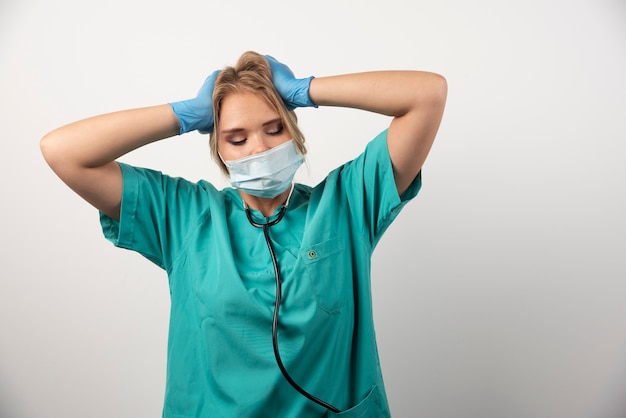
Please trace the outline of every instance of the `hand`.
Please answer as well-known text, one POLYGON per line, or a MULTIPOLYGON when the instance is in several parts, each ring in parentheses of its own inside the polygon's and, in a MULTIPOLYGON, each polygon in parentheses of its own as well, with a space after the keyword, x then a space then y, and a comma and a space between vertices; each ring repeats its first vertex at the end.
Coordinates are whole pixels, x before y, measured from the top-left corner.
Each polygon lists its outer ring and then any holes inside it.
POLYGON ((213 104, 213 94, 214 86, 217 76, 221 70, 216 70, 205 80, 196 97, 192 99, 171 103, 170 104, 180 123, 180 134, 196 130, 203 134, 210 133, 213 129, 214 125, 213 104))
POLYGON ((309 87, 313 76, 307 78, 299 79, 295 78, 294 74, 286 65, 281 63, 269 55, 264 55, 271 67, 272 73, 272 79, 275 87, 289 110, 292 110, 298 107, 319 107, 312 102, 309 96, 309 87))

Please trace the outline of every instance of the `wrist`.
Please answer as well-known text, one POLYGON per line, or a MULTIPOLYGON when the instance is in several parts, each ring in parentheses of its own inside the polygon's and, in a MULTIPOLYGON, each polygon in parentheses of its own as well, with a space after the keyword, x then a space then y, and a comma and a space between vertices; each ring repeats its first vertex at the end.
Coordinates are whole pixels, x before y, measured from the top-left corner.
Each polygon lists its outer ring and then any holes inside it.
POLYGON ((311 75, 310 77, 298 80, 299 82, 299 87, 294 95, 293 100, 299 107, 313 107, 317 108, 318 106, 311 98, 309 93, 310 91, 310 86, 312 81, 315 77, 311 75))
POLYGON ((192 100, 186 100, 182 101, 169 103, 169 104, 179 123, 179 135, 189 132, 197 130, 204 132, 210 132, 213 128, 213 120, 212 115, 209 115, 204 112, 193 104, 192 100))

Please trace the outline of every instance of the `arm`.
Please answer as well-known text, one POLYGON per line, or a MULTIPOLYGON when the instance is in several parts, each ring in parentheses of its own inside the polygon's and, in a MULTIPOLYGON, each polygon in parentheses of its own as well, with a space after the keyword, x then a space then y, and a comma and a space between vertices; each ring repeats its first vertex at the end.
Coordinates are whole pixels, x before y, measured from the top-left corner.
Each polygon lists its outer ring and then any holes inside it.
POLYGON ((212 73, 204 82, 196 97, 192 99, 150 107, 128 110, 97 116, 73 123, 57 129, 43 137, 40 144, 43 155, 52 169, 66 184, 87 201, 111 218, 119 220, 123 186, 123 181, 120 168, 114 161, 121 156, 140 147, 159 140, 194 130, 198 130, 203 133, 210 132, 213 128, 213 118, 212 95, 215 81, 220 70, 212 73))
POLYGON ((441 76, 433 73, 413 71, 385 71, 315 78, 310 81, 309 96, 313 103, 324 106, 338 106, 356 108, 387 115, 393 117, 388 133, 388 148, 393 167, 397 190, 400 195, 407 189, 421 168, 430 150, 441 121, 446 100, 447 86, 445 79, 441 76))
POLYGON ((165 104, 158 106, 128 110, 97 116, 63 126, 45 135, 40 142, 41 149, 45 159, 56 174, 73 190, 91 204, 113 219, 119 220, 123 184, 120 167, 113 161, 119 157, 146 144, 179 134, 179 121, 169 105, 165 104))
POLYGON ((403 193, 415 178, 422 166, 429 152, 441 121, 446 100, 447 86, 445 79, 441 76, 433 73, 413 71, 392 71, 361 73, 318 78, 311 77, 298 79, 288 67, 269 55, 265 56, 271 66, 274 85, 289 108, 323 105, 357 108, 394 117, 388 131, 388 148, 394 172, 395 183, 399 194, 403 193))

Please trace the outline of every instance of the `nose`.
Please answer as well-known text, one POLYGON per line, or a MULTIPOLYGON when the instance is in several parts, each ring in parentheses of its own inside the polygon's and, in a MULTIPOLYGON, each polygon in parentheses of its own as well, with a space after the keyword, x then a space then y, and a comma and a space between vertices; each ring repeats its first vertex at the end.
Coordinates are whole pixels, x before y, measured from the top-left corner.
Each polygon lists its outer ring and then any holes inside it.
POLYGON ((251 149, 253 154, 258 154, 266 151, 270 149, 271 148, 265 138, 264 138, 260 135, 256 135, 252 138, 251 138, 247 139, 250 141, 252 139, 252 149, 251 149))

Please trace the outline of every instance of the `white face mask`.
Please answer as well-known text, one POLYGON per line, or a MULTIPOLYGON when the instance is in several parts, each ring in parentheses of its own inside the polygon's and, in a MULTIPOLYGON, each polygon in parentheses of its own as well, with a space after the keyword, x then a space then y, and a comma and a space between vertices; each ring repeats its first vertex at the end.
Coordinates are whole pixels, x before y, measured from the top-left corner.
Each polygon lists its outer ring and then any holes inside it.
POLYGON ((262 153, 252 155, 236 160, 222 160, 229 169, 231 185, 253 196, 271 198, 275 197, 289 188, 297 170, 305 159, 298 151, 292 139, 262 153))

